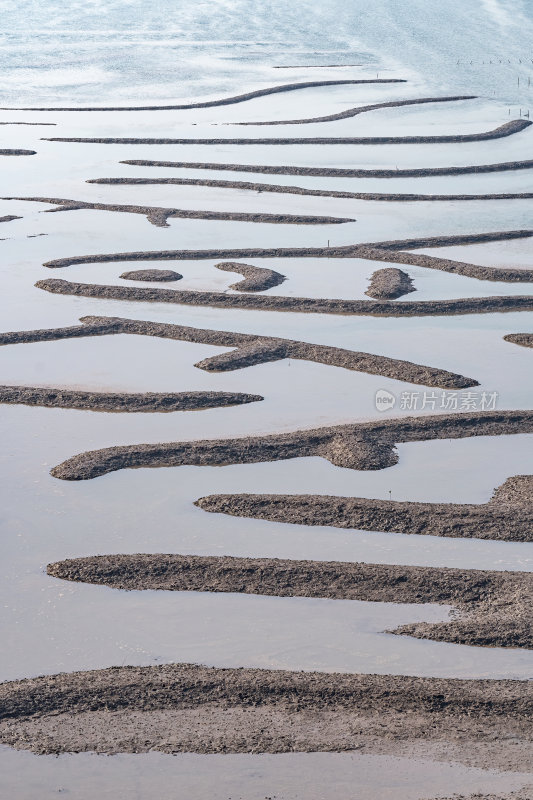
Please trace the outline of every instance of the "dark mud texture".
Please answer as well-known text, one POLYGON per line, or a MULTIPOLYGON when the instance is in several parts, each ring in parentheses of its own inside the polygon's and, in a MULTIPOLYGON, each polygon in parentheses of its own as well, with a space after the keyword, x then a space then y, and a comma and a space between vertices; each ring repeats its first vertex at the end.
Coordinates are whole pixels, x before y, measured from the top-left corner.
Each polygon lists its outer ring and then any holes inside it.
POLYGON ((65 480, 88 480, 123 468, 182 466, 180 465, 217 466, 229 464, 245 464, 305 457, 320 456, 336 466, 359 470, 383 469, 398 463, 397 443, 443 439, 459 439, 474 436, 494 436, 533 432, 533 411, 495 411, 458 413, 419 417, 410 417, 327 427, 277 434, 241 438, 117 446, 86 452, 68 459, 51 470, 52 476, 65 480))
POLYGON ((422 98, 407 100, 385 102, 350 108, 345 111, 323 116, 300 119, 245 122, 235 123, 244 126, 265 126, 295 124, 310 124, 320 122, 324 122, 335 121, 353 117, 363 113, 386 108, 392 108, 432 103, 447 102, 454 102, 458 101, 475 99, 477 97, 470 95, 464 96, 450 96, 422 98))
POLYGON ((44 387, 0 386, 0 404, 19 404, 54 408, 77 409, 107 412, 167 412, 231 406, 263 400, 262 396, 249 394, 225 392, 214 392, 142 393, 97 392, 44 387))
POLYGON ((21 149, 0 149, 0 156, 20 156, 33 155, 37 152, 33 150, 21 149))
POLYGON ((533 237, 533 229, 517 230, 467 234, 365 243, 335 247, 294 248, 239 248, 231 249, 138 251, 122 253, 96 254, 59 258, 44 264, 48 269, 62 268, 77 264, 110 263, 117 261, 172 260, 194 260, 282 258, 343 258, 364 259, 385 262, 408 264, 495 282, 533 282, 533 269, 488 267, 409 251, 425 248, 434 248, 527 238, 533 237))
POLYGON ((445 143, 456 143, 491 140, 506 137, 523 130, 533 123, 524 119, 510 121, 490 131, 472 134, 460 135, 412 136, 396 137, 392 136, 378 137, 317 137, 283 138, 209 138, 199 139, 104 137, 81 137, 73 138, 61 137, 47 138, 42 140, 70 143, 127 144, 161 145, 159 144, 194 145, 312 145, 359 145, 445 143))
POLYGON ((125 213, 132 213, 144 215, 151 224, 160 227, 169 227, 168 222, 169 218, 233 221, 274 224, 299 224, 306 225, 339 224, 356 221, 354 219, 322 216, 236 212, 223 212, 203 210, 192 210, 133 205, 108 204, 79 201, 57 198, 32 197, 3 198, 1 199, 57 204, 57 208, 48 210, 47 213, 78 210, 95 210, 125 213))
POLYGON ((0 217, 0 223, 4 223, 12 221, 19 219, 22 219, 22 217, 14 215, 6 215, 0 217))
POLYGON ((411 747, 434 745, 443 759, 453 752, 462 763, 506 770, 526 769, 531 765, 533 721, 533 682, 508 680, 467 680, 250 669, 223 669, 186 664, 171 664, 162 666, 124 667, 46 676, 0 684, 0 742, 41 754, 94 751, 107 754, 123 752, 270 753, 362 750, 368 752, 400 753, 411 747))
POLYGON ((150 269, 143 270, 137 270, 127 271, 121 274, 120 278, 127 280, 143 281, 150 282, 172 282, 177 281, 183 278, 181 274, 172 270, 150 269))
POLYGON ((200 498, 195 504, 206 511, 292 524, 320 526, 459 538, 471 538, 527 542, 533 541, 533 476, 514 476, 498 488, 490 502, 481 505, 467 504, 426 503, 319 495, 218 494, 200 498))
MULTIPOLYGON (((305 176, 316 177, 379 178, 387 179, 392 178, 446 176, 472 174, 495 173, 510 171, 515 171, 533 168, 533 160, 517 161, 475 165, 397 169, 372 169, 350 168, 317 167, 282 165, 238 164, 226 164, 215 162, 159 162, 159 166, 167 166, 177 168, 264 174, 305 176)), ((130 160, 121 163, 141 165, 140 161, 130 160)), ((154 166, 156 161, 149 164, 154 166)))
POLYGON ((234 348, 230 351, 203 359, 194 366, 212 372, 224 372, 288 358, 292 358, 374 374, 429 386, 458 389, 478 385, 475 380, 444 370, 377 355, 299 341, 234 332, 204 329, 140 320, 135 320, 112 317, 83 317, 82 325, 59 328, 9 332, 0 334, 0 346, 5 345, 119 334, 143 335, 234 348))
POLYGON ((93 556, 66 560, 47 565, 48 575, 65 580, 103 585, 122 590, 147 590, 225 592, 287 597, 305 597, 399 603, 436 603, 454 606, 457 612, 448 622, 405 625, 393 632, 441 641, 480 646, 533 648, 533 627, 529 616, 533 597, 533 573, 522 573, 356 563, 306 561, 165 554, 136 554, 93 556))
POLYGON ((526 311, 533 311, 533 295, 498 296, 404 302, 318 298, 271 295, 227 294, 223 292, 164 289, 153 287, 136 287, 78 283, 55 278, 36 281, 35 286, 51 293, 74 296, 127 301, 166 303, 185 305, 287 312, 387 317, 439 316, 526 311))
POLYGON ((503 337, 505 341, 519 345, 525 347, 533 347, 533 333, 519 333, 515 334, 508 334, 503 337))
POLYGON ((416 291, 411 278, 407 273, 397 268, 390 268, 377 269, 372 275, 369 286, 365 294, 373 298, 386 300, 395 299, 406 294, 416 291))
POLYGON ((243 292, 255 292, 267 290, 281 284, 285 280, 285 276, 274 270, 254 266, 237 262, 222 262, 215 264, 216 268, 223 271, 241 273, 245 279, 230 285, 230 288, 243 292))
MULTIPOLYGON (((121 177, 92 179, 85 181, 89 183, 111 185, 186 185, 233 189, 248 191, 326 197, 334 197, 342 199, 356 199, 368 201, 393 202, 469 201, 475 201, 515 199, 533 199, 533 192, 474 194, 452 194, 434 195, 406 193, 351 192, 321 189, 315 189, 293 186, 263 183, 209 179, 185 178, 129 178, 121 177)), ((149 160, 131 160, 119 162, 131 165, 147 166, 180 167, 180 162, 161 162, 149 160)))

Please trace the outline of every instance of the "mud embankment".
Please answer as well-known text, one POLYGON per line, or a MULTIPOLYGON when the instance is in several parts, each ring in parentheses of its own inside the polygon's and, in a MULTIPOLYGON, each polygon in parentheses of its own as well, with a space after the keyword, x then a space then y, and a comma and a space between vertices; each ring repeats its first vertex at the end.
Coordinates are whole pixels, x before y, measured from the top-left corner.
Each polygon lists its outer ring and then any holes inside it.
POLYGON ((42 754, 95 751, 101 753, 136 752, 256 753, 361 751, 400 754, 404 748, 433 743, 443 758, 471 765, 509 770, 528 769, 531 763, 533 723, 533 685, 529 681, 436 679, 387 675, 357 675, 251 669, 223 669, 187 664, 171 664, 162 666, 124 667, 46 676, 0 684, 0 742, 42 754))
POLYGON ((416 291, 411 278, 407 273, 397 268, 385 268, 376 271, 372 274, 369 286, 365 294, 376 299, 395 299, 406 294, 416 291))
POLYGON ((18 156, 35 155, 37 151, 25 149, 0 149, 0 156, 18 156))
POLYGON ((228 287, 242 292, 252 291, 251 292, 265 291, 284 282, 285 276, 278 272, 273 270, 235 262, 221 262, 215 265, 216 268, 223 271, 241 273, 245 279, 232 284, 228 287))
POLYGON ((529 614, 533 597, 533 573, 525 573, 354 563, 164 554, 136 554, 93 556, 65 560, 48 565, 47 574, 65 580, 108 586, 123 590, 146 590, 224 592, 283 597, 306 597, 396 603, 435 603, 453 606, 458 611, 447 622, 406 625, 393 632, 441 641, 480 646, 533 648, 533 630, 529 614))
POLYGON ((217 466, 232 464, 246 464, 315 456, 324 458, 336 466, 359 470, 383 469, 398 463, 398 454, 394 446, 399 443, 443 439, 460 439, 475 436, 497 436, 533 432, 533 410, 442 414, 422 417, 411 417, 327 427, 276 434, 241 438, 116 446, 82 453, 65 461, 51 470, 52 476, 65 480, 88 480, 123 468, 182 466, 180 465, 217 466))
POLYGON ((377 137, 316 137, 284 138, 208 138, 198 139, 111 137, 62 137, 45 138, 41 140, 69 143, 128 144, 158 145, 162 144, 177 145, 331 145, 358 145, 458 143, 491 140, 507 137, 523 130, 533 123, 524 119, 510 121, 490 131, 471 134, 457 134, 430 136, 417 135, 398 137, 393 136, 377 137))
POLYGON ((144 335, 232 348, 232 351, 208 357, 197 363, 196 367, 213 372, 224 372, 288 358, 293 358, 382 376, 441 388, 456 389, 477 385, 477 381, 448 371, 382 356, 293 340, 227 331, 203 329, 157 322, 109 317, 83 317, 81 325, 62 328, 7 332, 0 334, 0 345, 7 345, 85 337, 119 334, 144 335))
POLYGON ((321 495, 220 494, 201 498, 195 503, 203 510, 227 515, 302 525, 319 526, 459 538, 472 538, 526 542, 533 541, 533 476, 519 476, 509 479, 497 490, 489 503, 480 505, 411 502, 321 495))
POLYGON ((181 274, 172 270, 150 269, 140 270, 127 271, 121 274, 119 277, 125 280, 130 280, 152 282, 172 282, 177 281, 183 278, 181 274))
POLYGON ((533 333, 519 333, 515 334, 508 334, 503 337, 505 341, 519 345, 525 347, 533 347, 533 333))
POLYGON ((60 387, 42 387, 0 386, 0 404, 19 404, 52 408, 77 409, 105 412, 167 412, 205 409, 238 405, 263 400, 263 396, 241 393, 206 391, 171 393, 138 393, 102 392, 71 390, 60 387))

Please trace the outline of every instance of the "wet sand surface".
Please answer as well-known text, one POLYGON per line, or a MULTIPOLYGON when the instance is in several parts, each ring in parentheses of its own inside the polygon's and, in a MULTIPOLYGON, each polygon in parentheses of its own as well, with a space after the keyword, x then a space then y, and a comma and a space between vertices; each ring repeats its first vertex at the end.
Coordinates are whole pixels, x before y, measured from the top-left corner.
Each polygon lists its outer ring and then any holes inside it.
POLYGON ((21 112, 20 141, 5 141, 36 155, 31 167, 9 158, 1 208, 8 233, 2 271, 8 306, 0 340, 5 376, 0 396, 6 427, 6 573, 2 595, 10 646, 0 690, 0 762, 11 796, 55 796, 63 785, 84 799, 87 779, 101 796, 164 794, 177 786, 189 796, 329 799, 359 792, 358 800, 434 800, 438 797, 529 798, 531 754, 531 546, 531 467, 528 460, 529 333, 531 315, 528 200, 532 197, 529 122, 463 91, 401 82, 393 70, 381 81, 373 69, 346 81, 294 81, 247 92, 213 90, 207 99, 121 106, 119 98, 88 110, 69 103, 21 112), (223 139, 213 125, 247 123, 254 138, 223 139), (69 267, 73 281, 42 280, 45 268, 69 267), (286 125, 279 138, 260 138, 253 125, 286 125), (247 171, 279 176, 276 184, 238 180, 247 171), (438 388, 445 403, 453 393, 466 405, 439 405, 423 387, 438 388), (57 124, 59 137, 40 140, 38 124, 57 124), (180 280, 183 291, 156 287, 161 280, 180 280), (374 401, 381 391, 393 406, 385 414, 374 401), (217 170, 235 171, 236 180, 218 181, 217 170), (156 413, 201 408, 202 415, 156 413), (183 168, 183 177, 168 178, 169 168, 183 168), (305 138, 291 124, 311 126, 305 138), (303 186, 284 185, 296 173, 303 186))

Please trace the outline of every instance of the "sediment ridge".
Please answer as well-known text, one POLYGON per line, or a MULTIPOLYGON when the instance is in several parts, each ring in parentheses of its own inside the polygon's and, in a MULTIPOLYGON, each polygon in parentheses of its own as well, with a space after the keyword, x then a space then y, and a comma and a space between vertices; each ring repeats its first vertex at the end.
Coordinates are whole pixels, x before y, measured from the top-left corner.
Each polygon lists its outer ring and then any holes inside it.
POLYGON ((403 748, 434 743, 440 758, 467 764, 506 770, 528 769, 531 762, 533 684, 527 681, 438 679, 403 676, 281 671, 277 670, 216 668, 189 664, 171 664, 145 667, 122 667, 39 677, 0 684, 0 742, 41 754, 94 751, 101 753, 136 752, 256 753, 361 751, 400 754, 403 748))
POLYGON ((110 317, 88 317, 81 318, 82 325, 59 328, 9 332, 0 334, 0 345, 17 344, 94 336, 121 334, 143 335, 234 348, 230 351, 206 358, 194 365, 204 370, 214 372, 230 371, 268 362, 291 358, 319 363, 415 383, 449 389, 459 389, 477 385, 477 381, 448 371, 378 355, 293 340, 227 331, 203 329, 157 322, 110 317))
POLYGON ((347 145, 413 144, 456 143, 491 140, 507 137, 525 129, 533 123, 525 119, 518 119, 507 122, 490 131, 471 134, 457 134, 426 136, 422 135, 402 136, 368 137, 321 137, 279 138, 205 138, 201 139, 187 138, 145 138, 123 137, 63 137, 43 138, 42 141, 50 141, 70 143, 129 144, 159 145, 161 144, 192 145, 347 145))
POLYGON ((47 565, 47 574, 60 579, 107 586, 115 589, 244 593, 280 597, 306 597, 396 603, 434 603, 452 605, 458 611, 446 622, 402 626, 394 632, 440 641, 480 646, 533 648, 533 629, 527 614, 533 599, 533 573, 527 573, 339 562, 167 554, 107 555, 68 559, 47 565))
POLYGON ((25 149, 0 149, 0 156, 17 156, 34 155, 37 151, 25 149))
POLYGON ((369 286, 365 294, 375 299, 395 299, 408 293, 416 291, 411 278, 407 273, 397 268, 385 268, 377 270, 372 274, 369 286))
POLYGON ((195 504, 206 511, 235 516, 301 525, 319 526, 459 538, 471 538, 527 542, 533 541, 533 476, 519 476, 509 479, 497 490, 489 503, 479 505, 469 504, 427 503, 319 495, 224 494, 207 496, 199 499, 195 504))
POLYGON ((263 400, 263 396, 241 393, 205 391, 170 393, 142 393, 98 392, 66 389, 61 387, 41 387, 7 386, 0 386, 0 404, 19 404, 52 408, 76 409, 106 412, 167 412, 213 408, 237 405, 263 400))
POLYGON ((239 273, 243 275, 244 279, 233 284, 228 288, 243 292, 251 291, 253 292, 264 291, 275 286, 279 285, 284 282, 285 276, 274 270, 236 262, 222 262, 215 264, 216 268, 222 271, 239 273))
POLYGON ((399 443, 443 439, 459 439, 474 436, 492 436, 533 433, 533 411, 512 411, 461 412, 350 424, 259 436, 209 440, 116 446, 82 453, 63 462, 51 470, 52 476, 64 480, 88 480, 120 469, 138 467, 171 467, 184 465, 209 466, 255 463, 305 457, 319 456, 340 467, 359 470, 383 469, 398 463, 398 454, 394 446, 399 443))
POLYGON ((518 345, 526 347, 533 347, 533 333, 517 333, 515 334, 508 334, 503 337, 505 341, 517 344, 518 345))
POLYGON ((153 281, 162 282, 172 282, 177 281, 183 278, 181 274, 172 270, 150 269, 138 270, 127 271, 121 274, 119 277, 126 280, 146 281, 149 282, 153 281))

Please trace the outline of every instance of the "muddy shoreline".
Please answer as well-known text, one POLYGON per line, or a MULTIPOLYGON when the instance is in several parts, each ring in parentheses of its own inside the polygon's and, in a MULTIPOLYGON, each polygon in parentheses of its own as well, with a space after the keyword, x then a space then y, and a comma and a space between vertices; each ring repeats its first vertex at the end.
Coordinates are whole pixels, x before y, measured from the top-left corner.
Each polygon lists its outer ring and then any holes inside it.
MULTIPOLYGON (((533 199, 533 192, 503 193, 469 195, 465 194, 433 195, 405 193, 400 194, 388 193, 348 192, 332 190, 323 190, 284 185, 210 179, 180 178, 129 178, 122 177, 90 179, 85 182, 92 184, 117 185, 185 185, 248 190, 260 193, 264 192, 310 196, 331 197, 342 199, 358 199, 368 201, 391 202, 424 202, 447 201, 479 201, 499 199, 533 199)), ((172 162, 145 160, 131 160, 118 162, 131 165, 174 167, 178 162, 172 162)))
POLYGON ((101 392, 70 390, 60 387, 43 387, 7 386, 0 386, 0 404, 18 404, 54 408, 77 409, 106 412, 168 412, 233 406, 263 400, 263 396, 241 393, 206 391, 170 393, 137 393, 101 392))
POLYGON ((365 293, 369 296, 375 299, 384 299, 386 300, 395 299, 406 294, 416 291, 412 280, 408 274, 397 268, 384 268, 375 271, 372 275, 369 286, 365 293))
POLYGON ((405 747, 435 743, 443 759, 451 750, 459 762, 508 770, 527 769, 531 764, 533 685, 529 681, 436 679, 385 675, 356 675, 250 669, 222 669, 186 664, 145 667, 125 667, 47 676, 0 684, 0 741, 18 749, 27 749, 39 754, 69 752, 169 752, 224 753, 339 752, 357 749, 367 752, 400 752, 405 747))
POLYGON ((139 590, 226 592, 282 597, 305 597, 397 603, 435 603, 453 606, 458 612, 448 622, 405 625, 391 632, 440 641, 480 646, 533 648, 533 631, 527 610, 533 599, 533 573, 523 573, 355 563, 164 554, 118 554, 68 559, 47 565, 47 574, 58 579, 101 585, 126 591, 139 590))
POLYGON ((62 339, 119 334, 144 335, 225 347, 236 348, 232 351, 208 357, 194 365, 207 371, 218 372, 234 370, 258 364, 289 358, 299 359, 382 376, 424 385, 451 389, 465 388, 478 385, 477 381, 445 370, 378 355, 292 340, 226 331, 203 329, 157 322, 109 317, 88 317, 81 318, 82 325, 59 328, 0 333, 0 346, 62 339))
POLYGON ((237 221, 257 223, 278 224, 299 224, 306 225, 339 224, 356 221, 354 219, 311 215, 271 214, 267 213, 229 212, 153 207, 147 206, 112 204, 96 203, 58 198, 32 197, 10 197, 1 199, 55 204, 57 208, 47 210, 45 213, 80 210, 95 210, 126 213, 134 213, 144 215, 153 225, 161 227, 168 227, 167 218, 215 220, 237 221))
POLYGON ((503 124, 492 130, 473 134, 457 134, 428 136, 418 135, 398 137, 391 136, 379 137, 323 137, 277 138, 207 138, 199 139, 110 137, 63 137, 43 138, 42 141, 49 141, 71 143, 130 144, 159 145, 157 144, 196 145, 332 145, 344 144, 357 145, 458 143, 490 140, 504 138, 527 128, 533 123, 524 119, 518 119, 503 124))
POLYGON ((508 480, 494 492, 493 498, 485 504, 424 503, 323 495, 219 494, 200 498, 195 504, 205 511, 233 516, 312 526, 324 526, 350 529, 459 538, 472 538, 520 542, 533 541, 533 476, 517 476, 508 480))
POLYGON ((533 295, 499 296, 467 298, 453 300, 425 301, 400 301, 354 300, 247 294, 236 295, 210 291, 195 291, 149 287, 133 287, 87 284, 56 279, 44 279, 36 282, 35 287, 54 294, 115 300, 164 303, 221 308, 237 308, 249 310, 286 311, 301 313, 336 314, 381 317, 405 317, 457 315, 527 311, 533 310, 533 295))
POLYGON ((249 291, 254 292, 264 291, 279 285, 285 281, 285 276, 274 270, 236 262, 220 262, 214 265, 218 270, 229 272, 235 272, 243 275, 244 279, 230 285, 229 288, 243 292, 249 291))
POLYGON ((35 111, 71 111, 75 112, 94 111, 139 111, 162 110, 182 110, 214 107, 235 104, 259 97, 302 89, 326 86, 372 84, 406 83, 408 81, 401 79, 344 79, 342 80, 312 81, 284 84, 252 91, 238 95, 216 100, 176 105, 126 106, 60 107, 26 107, 10 108, 2 107, 0 110, 35 111))
POLYGON ((459 439, 474 436, 494 436, 533 432, 533 411, 517 411, 469 412, 383 420, 251 437, 119 446, 84 452, 66 460, 51 470, 52 476, 64 480, 88 480, 123 468, 182 466, 180 465, 212 466, 255 463, 313 456, 320 456, 336 466, 359 470, 385 469, 399 462, 395 444, 448 438, 459 439))
POLYGON ((525 347, 533 347, 533 333, 519 333, 515 334, 508 334, 503 337, 505 341, 519 345, 525 347))

